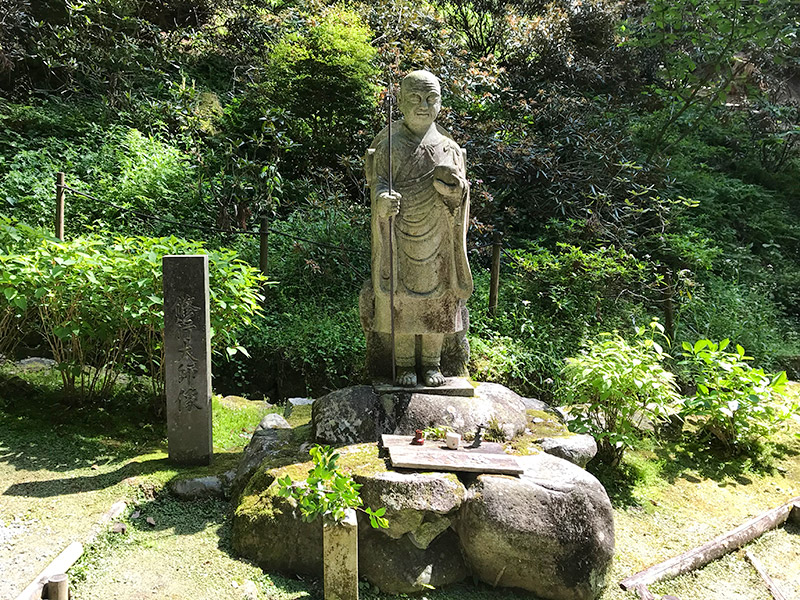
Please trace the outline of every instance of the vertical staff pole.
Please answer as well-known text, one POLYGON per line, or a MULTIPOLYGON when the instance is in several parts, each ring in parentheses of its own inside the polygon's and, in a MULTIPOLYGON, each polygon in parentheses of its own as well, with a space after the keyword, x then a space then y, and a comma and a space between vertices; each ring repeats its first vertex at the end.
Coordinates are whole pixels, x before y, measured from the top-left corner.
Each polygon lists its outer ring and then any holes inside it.
POLYGON ((269 220, 267 216, 262 216, 260 222, 260 232, 259 240, 260 238, 259 257, 259 267, 261 272, 264 276, 268 276, 268 252, 269 220))
MULTIPOLYGON (((390 318, 391 336, 392 384, 397 382, 396 352, 395 313, 395 278, 394 241, 394 216, 390 216, 389 221, 389 251, 390 273, 390 318)), ((394 98, 393 95, 393 86, 390 82, 387 98, 388 112, 388 184, 390 195, 393 191, 392 168, 392 106, 394 98)))
POLYGON ((64 240, 64 213, 65 181, 65 172, 58 172, 56 175, 56 201, 55 224, 55 237, 62 241, 64 240))
POLYGON ((495 231, 493 235, 492 256, 490 288, 489 303, 489 316, 495 317, 498 302, 499 288, 500 260, 502 247, 502 235, 495 231))

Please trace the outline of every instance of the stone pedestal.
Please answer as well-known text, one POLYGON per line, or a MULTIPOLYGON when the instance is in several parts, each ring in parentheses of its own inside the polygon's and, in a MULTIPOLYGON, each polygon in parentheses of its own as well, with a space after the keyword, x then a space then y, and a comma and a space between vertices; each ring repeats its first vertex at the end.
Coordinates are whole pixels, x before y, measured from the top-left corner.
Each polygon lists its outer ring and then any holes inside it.
POLYGON ((165 383, 167 405, 168 447, 170 461, 181 464, 210 464, 212 456, 211 367, 208 258, 205 254, 204 255, 165 256, 163 260, 165 383))
POLYGON ((352 509, 348 509, 343 521, 325 521, 323 525, 324 583, 324 600, 358 600, 358 526, 356 512, 352 509))

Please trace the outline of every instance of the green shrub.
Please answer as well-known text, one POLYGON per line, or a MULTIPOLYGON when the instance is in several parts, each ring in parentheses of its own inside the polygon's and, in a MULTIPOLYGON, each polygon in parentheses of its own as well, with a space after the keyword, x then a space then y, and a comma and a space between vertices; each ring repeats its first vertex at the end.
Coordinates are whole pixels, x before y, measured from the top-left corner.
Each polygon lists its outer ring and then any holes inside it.
POLYGON ((731 344, 727 338, 718 344, 706 339, 700 339, 694 345, 683 341, 681 366, 688 371, 691 382, 696 389, 695 395, 685 400, 681 413, 686 418, 695 422, 703 432, 714 437, 730 451, 738 450, 771 434, 777 425, 786 420, 799 409, 797 402, 790 405, 783 403, 780 395, 784 390, 787 379, 785 371, 773 376, 748 364, 752 357, 745 356, 744 348, 737 344, 733 353, 724 350, 731 344))
POLYGON ((278 479, 279 488, 278 495, 287 498, 292 498, 296 501, 304 522, 310 522, 321 516, 336 522, 344 520, 347 509, 362 510, 369 517, 371 526, 375 528, 388 528, 388 521, 383 516, 387 510, 383 507, 373 511, 371 508, 362 509, 362 500, 359 494, 360 484, 355 483, 352 477, 337 470, 337 461, 340 456, 332 447, 315 445, 309 451, 314 464, 304 482, 293 482, 289 474, 283 479, 278 479))
MULTIPOLYGON (((87 236, 68 242, 41 241, 24 254, 4 255, 2 309, 11 306, 36 313, 33 324, 48 344, 61 372, 65 391, 81 400, 90 400, 108 396, 122 368, 151 376, 155 396, 161 396, 163 389, 163 324, 162 257, 168 254, 197 254, 206 252, 201 243, 172 238, 115 237, 87 236)), ((252 268, 237 260, 232 250, 209 252, 211 300, 212 348, 233 353, 241 349, 237 341, 238 327, 249 323, 259 308, 258 284, 263 280, 252 268)))
POLYGON ((745 347, 750 348, 758 363, 769 366, 784 356, 796 355, 798 351, 798 340, 776 302, 770 296, 770 284, 764 281, 750 285, 727 280, 711 275, 696 286, 691 297, 684 300, 677 314, 679 339, 730 339, 745 347))
POLYGON ((551 382, 557 378, 564 357, 572 353, 582 340, 596 335, 605 329, 624 326, 642 316, 643 309, 631 301, 646 273, 645 264, 623 251, 612 248, 584 249, 566 244, 558 244, 554 251, 536 246, 523 250, 511 250, 502 270, 498 309, 495 317, 488 316, 489 272, 477 264, 473 264, 475 291, 469 302, 471 359, 470 371, 474 377, 506 384, 519 389, 521 393, 535 393, 546 397, 552 394, 551 382))
POLYGON ((374 62, 376 50, 369 44, 372 34, 356 12, 337 6, 326 8, 321 16, 303 15, 299 20, 296 12, 288 22, 296 24, 296 28, 286 30, 284 36, 273 48, 263 81, 255 92, 263 93, 268 105, 286 110, 294 117, 297 141, 301 144, 297 161, 308 155, 317 166, 334 166, 338 156, 352 152, 355 140, 360 139, 355 148, 367 147, 365 137, 358 138, 359 130, 365 129, 370 117, 374 112, 377 87, 374 82, 378 75, 374 62))
POLYGON ((580 405, 574 411, 575 417, 569 424, 571 431, 591 434, 598 442, 598 457, 605 462, 618 465, 625 450, 633 444, 639 434, 639 427, 645 419, 654 421, 664 417, 679 400, 673 375, 661 365, 669 357, 655 338, 657 334, 663 336, 663 327, 654 320, 648 328, 641 327, 637 330, 635 340, 630 343, 616 333, 604 333, 596 340, 589 340, 580 355, 568 358, 562 374, 561 389, 567 402, 580 405))

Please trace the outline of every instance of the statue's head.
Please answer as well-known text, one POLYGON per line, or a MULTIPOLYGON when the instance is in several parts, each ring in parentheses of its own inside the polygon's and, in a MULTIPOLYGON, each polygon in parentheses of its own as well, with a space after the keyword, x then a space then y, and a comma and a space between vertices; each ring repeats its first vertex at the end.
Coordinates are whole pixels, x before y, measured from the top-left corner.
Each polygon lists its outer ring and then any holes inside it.
POLYGON ((402 81, 400 86, 399 107, 404 116, 406 124, 413 130, 425 130, 434 122, 441 108, 441 91, 438 78, 428 71, 417 70, 408 74, 402 81))

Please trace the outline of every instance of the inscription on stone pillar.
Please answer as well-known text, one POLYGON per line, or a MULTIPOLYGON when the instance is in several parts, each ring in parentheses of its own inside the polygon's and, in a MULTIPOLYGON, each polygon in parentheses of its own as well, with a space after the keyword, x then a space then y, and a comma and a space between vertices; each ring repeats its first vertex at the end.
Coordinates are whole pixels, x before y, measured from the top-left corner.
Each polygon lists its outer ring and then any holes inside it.
POLYGON ((163 257, 165 380, 167 407, 168 445, 170 461, 182 464, 209 464, 212 457, 211 368, 208 257, 204 255, 181 255, 163 257))

